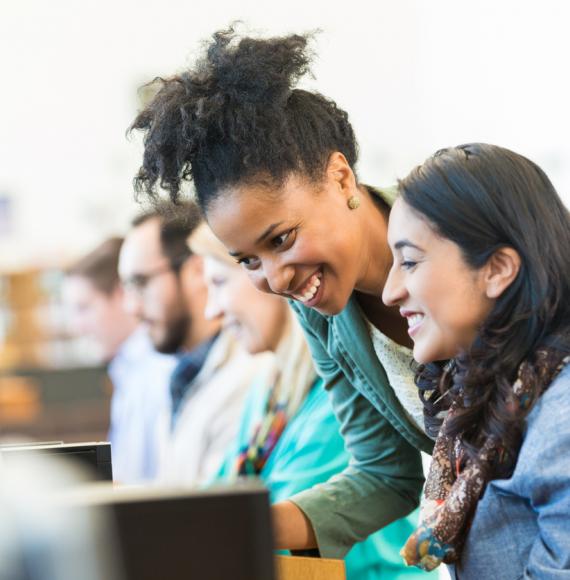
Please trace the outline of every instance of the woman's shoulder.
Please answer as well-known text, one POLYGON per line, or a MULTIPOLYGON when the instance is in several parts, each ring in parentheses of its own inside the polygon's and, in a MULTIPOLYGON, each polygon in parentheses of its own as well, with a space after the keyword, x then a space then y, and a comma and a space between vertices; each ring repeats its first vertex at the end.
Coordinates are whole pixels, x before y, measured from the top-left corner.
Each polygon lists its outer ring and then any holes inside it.
POLYGON ((562 421, 570 425, 568 419, 570 412, 570 364, 567 364, 560 372, 538 401, 528 417, 527 423, 528 429, 534 428, 536 424, 541 425, 553 424, 562 421))
POLYGON ((537 402, 527 418, 525 434, 514 475, 530 476, 535 477, 538 465, 542 465, 547 470, 556 470, 562 460, 567 466, 568 462, 566 455, 560 453, 560 450, 570 445, 570 386, 570 365, 566 365, 550 386, 537 402))

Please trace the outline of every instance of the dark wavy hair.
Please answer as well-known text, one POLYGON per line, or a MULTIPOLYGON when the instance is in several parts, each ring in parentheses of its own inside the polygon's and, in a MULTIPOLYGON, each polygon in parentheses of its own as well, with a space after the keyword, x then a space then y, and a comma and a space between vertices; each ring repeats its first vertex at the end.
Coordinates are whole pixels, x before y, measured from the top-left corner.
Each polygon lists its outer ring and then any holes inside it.
POLYGON ((166 200, 157 200, 151 207, 144 210, 132 219, 131 226, 137 227, 153 219, 158 218, 160 225, 160 242, 162 253, 169 261, 174 271, 178 273, 186 259, 192 255, 187 242, 188 238, 201 223, 203 218, 201 212, 196 203, 190 200, 180 201, 175 205, 166 200))
POLYGON ((171 200, 178 202, 184 181, 193 181, 198 201, 203 210, 226 188, 237 185, 263 183, 278 188, 291 173, 298 173, 316 183, 322 177, 331 153, 338 151, 344 154, 353 170, 357 160, 357 143, 347 115, 332 101, 317 93, 295 88, 296 82, 309 71, 311 54, 307 46, 312 34, 263 39, 237 36, 233 28, 215 33, 204 54, 191 69, 166 79, 156 79, 160 90, 138 115, 130 128, 144 131, 144 161, 135 179, 135 191, 157 198, 157 185, 169 193, 171 200))
MULTIPOLYGON (((447 426, 447 435, 460 435, 470 459, 476 459, 477 452, 488 437, 498 440, 511 457, 516 457, 524 426, 525 412, 514 416, 508 400, 522 360, 532 361, 537 349, 547 346, 568 354, 570 350, 568 335, 570 327, 570 218, 569 213, 545 173, 533 162, 507 149, 487 144, 474 143, 441 150, 398 183, 404 201, 440 235, 458 245, 467 264, 476 269, 481 268, 500 247, 512 247, 521 257, 521 267, 514 281, 498 299, 469 351, 460 354, 454 361, 455 368, 439 363, 424 365, 419 370, 416 383, 424 395, 432 390, 431 396, 424 396, 426 423, 433 436, 441 422, 441 413, 454 399, 459 401, 460 412, 447 426)), ((498 465, 495 476, 502 475, 498 465)))

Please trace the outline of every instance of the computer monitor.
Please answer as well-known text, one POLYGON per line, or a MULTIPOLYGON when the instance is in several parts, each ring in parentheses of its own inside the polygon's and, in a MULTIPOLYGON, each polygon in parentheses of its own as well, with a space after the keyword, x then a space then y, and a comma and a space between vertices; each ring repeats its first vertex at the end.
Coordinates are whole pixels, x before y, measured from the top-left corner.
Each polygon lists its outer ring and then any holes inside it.
POLYGON ((112 481, 111 443, 107 442, 94 442, 65 444, 61 442, 41 442, 39 443, 13 444, 0 444, 0 452, 3 460, 8 466, 11 459, 15 459, 35 453, 48 454, 68 459, 84 467, 87 472, 96 480, 105 481, 112 481))
POLYGON ((195 491, 154 487, 136 488, 98 488, 87 494, 79 501, 83 505, 105 508, 115 519, 118 551, 123 560, 125 580, 274 580, 274 551, 268 492, 260 486, 248 484, 244 486, 195 491))

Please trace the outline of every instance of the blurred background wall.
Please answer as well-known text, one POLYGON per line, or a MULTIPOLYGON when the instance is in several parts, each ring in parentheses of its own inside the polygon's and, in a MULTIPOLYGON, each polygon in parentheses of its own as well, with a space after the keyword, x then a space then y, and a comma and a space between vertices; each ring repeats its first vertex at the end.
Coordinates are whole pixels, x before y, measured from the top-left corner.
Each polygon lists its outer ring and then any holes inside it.
POLYGON ((365 181, 384 184, 403 174, 437 148, 461 142, 480 140, 508 146, 532 158, 544 167, 566 199, 570 200, 569 86, 567 64, 570 47, 570 4, 562 0, 483 0, 475 3, 458 0, 339 1, 291 0, 280 2, 221 0, 206 2, 183 0, 82 0, 2 0, 0 7, 0 51, 3 71, 0 92, 0 269, 50 264, 85 251, 107 234, 123 231, 136 209, 130 184, 140 159, 140 142, 125 139, 125 131, 137 109, 136 89, 148 79, 180 70, 197 51, 200 41, 237 18, 243 20, 250 29, 270 35, 321 28, 316 45, 315 80, 307 83, 334 99, 349 112, 361 146, 360 177, 365 181))

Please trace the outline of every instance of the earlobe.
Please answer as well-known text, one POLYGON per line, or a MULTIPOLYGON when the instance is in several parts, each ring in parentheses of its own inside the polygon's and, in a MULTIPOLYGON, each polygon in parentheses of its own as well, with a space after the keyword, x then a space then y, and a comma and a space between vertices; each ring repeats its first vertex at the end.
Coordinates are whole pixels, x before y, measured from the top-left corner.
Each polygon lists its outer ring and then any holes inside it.
POLYGON ((487 270, 485 278, 486 292, 487 297, 491 299, 498 299, 502 294, 513 282, 516 278, 520 270, 521 260, 520 256, 516 250, 510 247, 502 247, 495 251, 489 260, 486 266, 487 270))

